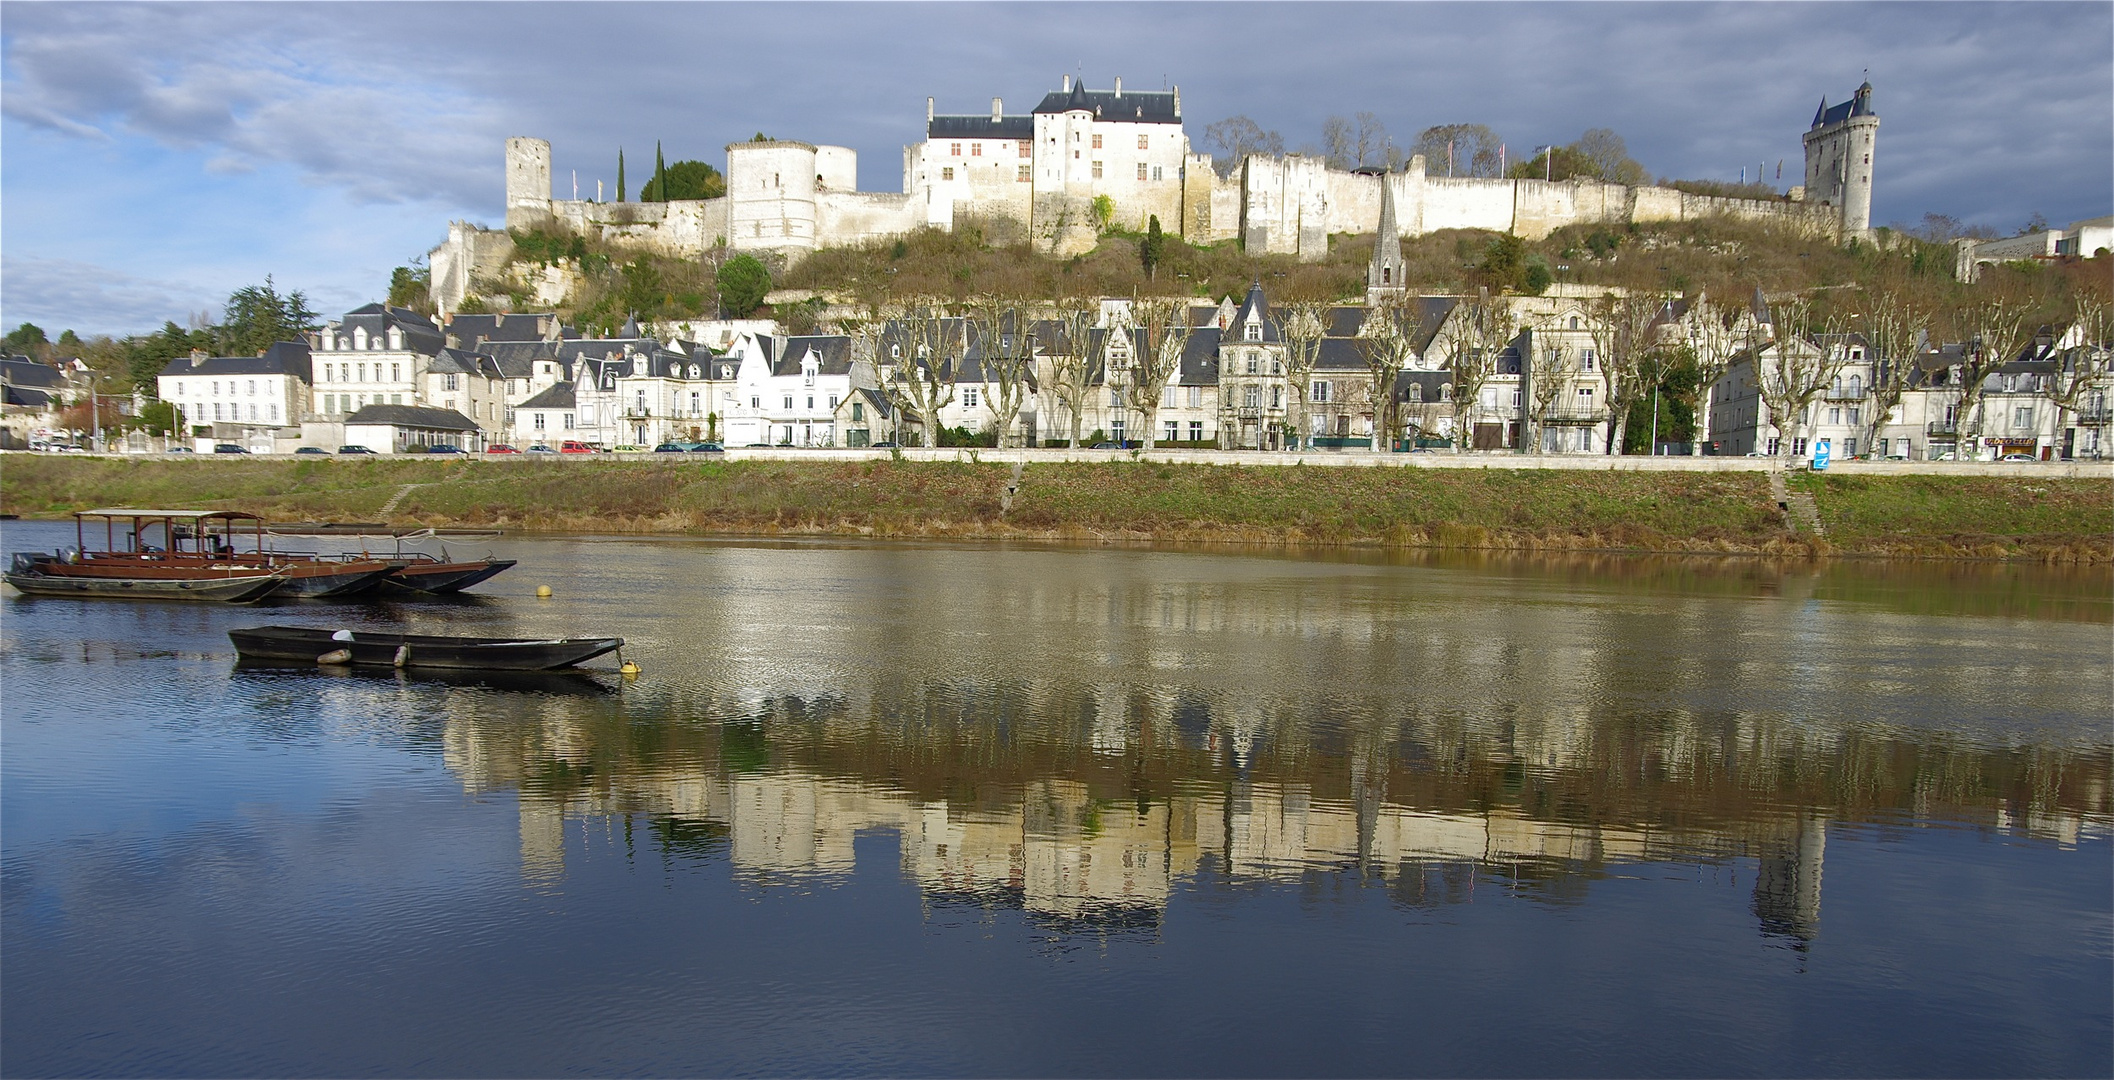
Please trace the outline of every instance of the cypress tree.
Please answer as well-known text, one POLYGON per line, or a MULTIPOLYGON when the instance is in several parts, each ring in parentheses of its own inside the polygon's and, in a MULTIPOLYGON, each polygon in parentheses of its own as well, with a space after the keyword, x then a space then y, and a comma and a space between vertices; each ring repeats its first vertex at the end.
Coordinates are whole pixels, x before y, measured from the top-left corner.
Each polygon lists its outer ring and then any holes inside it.
POLYGON ((617 202, 622 203, 627 202, 624 159, 622 148, 619 152, 619 162, 617 180, 617 202))
POLYGON ((661 143, 657 139, 656 146, 656 162, 654 175, 650 186, 655 194, 648 200, 642 194, 642 201, 656 201, 664 202, 668 200, 666 176, 666 167, 662 151, 661 143))

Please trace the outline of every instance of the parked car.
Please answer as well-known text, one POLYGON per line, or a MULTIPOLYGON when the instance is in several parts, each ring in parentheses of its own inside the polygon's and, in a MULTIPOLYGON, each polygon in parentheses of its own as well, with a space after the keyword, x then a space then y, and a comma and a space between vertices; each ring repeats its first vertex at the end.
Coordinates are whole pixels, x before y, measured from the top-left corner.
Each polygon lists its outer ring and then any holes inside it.
POLYGON ((452 444, 434 444, 427 447, 425 452, 429 454, 460 454, 464 452, 458 447, 452 444))
POLYGON ((690 445, 679 442, 664 442, 654 447, 653 452, 658 453, 680 453, 688 450, 690 445))
POLYGON ((177 454, 196 454, 195 449, 189 446, 176 445, 167 448, 166 453, 177 454))
POLYGON ((311 447, 305 446, 297 448, 294 452, 297 455, 324 455, 329 452, 319 447, 311 447))
POLYGON ((623 444, 612 447, 611 452, 619 454, 641 454, 647 452, 644 448, 636 445, 627 444, 623 444))
POLYGON ((486 454, 491 455, 508 455, 521 453, 522 452, 507 444, 493 444, 486 449, 486 454))
POLYGON ((527 448, 526 453, 531 454, 552 454, 556 452, 546 444, 536 443, 527 448))
POLYGON ((892 440, 885 440, 869 444, 869 448, 878 449, 894 449, 898 448, 898 444, 892 440))
POLYGON ((2030 463, 2037 460, 2030 455, 2024 454, 2006 454, 1997 459, 2001 462, 2012 463, 2030 463))
POLYGON ((215 445, 214 454, 250 454, 249 450, 241 445, 230 443, 220 443, 215 445))
POLYGON ((723 447, 717 442, 697 442, 687 445, 686 451, 693 453, 723 453, 723 447))
POLYGON ((562 454, 590 454, 598 452, 595 448, 583 442, 575 440, 564 440, 557 451, 562 454))
POLYGON ((340 455, 371 455, 377 453, 365 446, 348 444, 340 447, 336 452, 340 455))

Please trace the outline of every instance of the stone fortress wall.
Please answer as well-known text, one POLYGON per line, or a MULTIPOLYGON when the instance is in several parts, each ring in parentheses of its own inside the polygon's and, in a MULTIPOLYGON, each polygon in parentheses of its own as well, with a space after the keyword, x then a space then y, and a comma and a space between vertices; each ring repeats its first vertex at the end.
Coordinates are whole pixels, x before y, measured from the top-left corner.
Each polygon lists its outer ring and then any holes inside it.
MULTIPOLYGON (((1632 187, 1583 179, 1556 182, 1430 176, 1423 157, 1413 157, 1401 172, 1341 171, 1312 155, 1250 156, 1221 179, 1210 155, 1191 152, 1179 121, 1179 89, 1174 90, 1173 149, 1153 145, 1149 160, 1162 168, 1149 183, 1119 162, 1106 178, 1087 178, 1070 159, 1083 141, 1129 148, 1147 127, 1082 111, 1035 114, 1032 149, 986 139, 993 156, 981 160, 952 157, 954 139, 935 137, 905 147, 902 192, 860 192, 853 149, 788 141, 740 142, 726 146, 727 195, 716 199, 647 203, 552 199, 550 143, 520 136, 506 143, 506 228, 559 230, 690 259, 721 247, 794 259, 816 249, 887 239, 925 228, 953 229, 958 219, 1011 223, 1038 248, 1064 257, 1090 250, 1097 239, 1088 208, 1097 195, 1115 202, 1116 224, 1141 230, 1154 215, 1166 230, 1199 244, 1238 239, 1252 252, 1321 259, 1331 234, 1367 233, 1379 219, 1382 183, 1392 185, 1401 235, 1414 236, 1446 229, 1482 229, 1539 239, 1567 225, 1619 226, 1720 217, 1777 224, 1822 238, 1862 235, 1869 215, 1871 146, 1877 125, 1867 85, 1858 92, 1854 124, 1818 116, 1806 145, 1809 175, 1826 176, 1856 137, 1859 169, 1807 201, 1798 187, 1781 200, 1751 200, 1695 195, 1657 186, 1632 187), (1006 180, 1024 161, 1035 179, 1029 185, 1006 180), (963 166, 946 180, 943 159, 963 166)), ((504 233, 457 222, 430 255, 436 301, 450 310, 482 279, 500 273, 512 243, 504 233)), ((1002 103, 993 99, 991 122, 1002 121, 1002 103)))

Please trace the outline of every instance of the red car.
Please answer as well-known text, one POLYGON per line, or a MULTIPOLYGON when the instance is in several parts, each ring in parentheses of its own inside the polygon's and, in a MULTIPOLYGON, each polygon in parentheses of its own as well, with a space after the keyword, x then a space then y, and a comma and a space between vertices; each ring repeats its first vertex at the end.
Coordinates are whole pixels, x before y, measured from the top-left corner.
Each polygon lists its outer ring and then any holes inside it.
POLYGON ((509 445, 503 444, 496 444, 488 447, 486 454, 518 454, 522 452, 509 445))
POLYGON ((575 440, 566 440, 561 443, 559 454, 591 454, 599 451, 583 442, 575 440))

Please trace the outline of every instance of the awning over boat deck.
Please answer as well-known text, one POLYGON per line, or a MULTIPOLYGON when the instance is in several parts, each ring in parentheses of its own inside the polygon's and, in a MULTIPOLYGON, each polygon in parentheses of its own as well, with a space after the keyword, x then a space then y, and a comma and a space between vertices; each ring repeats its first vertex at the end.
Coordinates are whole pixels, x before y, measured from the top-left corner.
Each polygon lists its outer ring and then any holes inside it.
POLYGON ((141 518, 164 518, 182 520, 196 520, 206 518, 219 518, 253 520, 264 520, 258 515, 237 511, 215 510, 179 510, 157 509, 105 508, 75 512, 76 517, 141 518))

